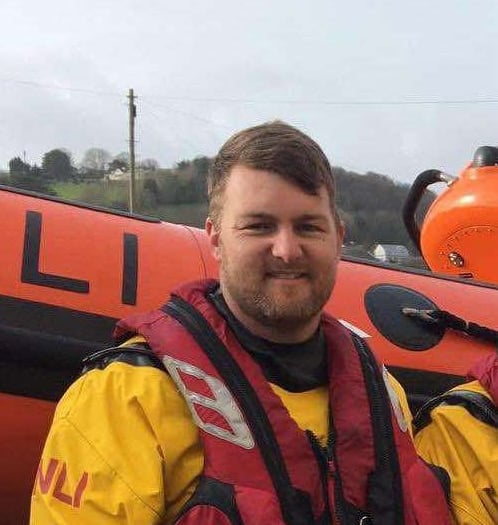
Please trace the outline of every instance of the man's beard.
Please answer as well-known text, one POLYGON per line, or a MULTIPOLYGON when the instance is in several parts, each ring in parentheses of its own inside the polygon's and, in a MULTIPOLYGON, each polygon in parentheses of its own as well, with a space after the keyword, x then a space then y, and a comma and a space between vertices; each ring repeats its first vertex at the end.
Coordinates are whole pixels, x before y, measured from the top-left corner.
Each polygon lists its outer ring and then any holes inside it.
MULTIPOLYGON (((222 264, 221 272, 223 287, 244 314, 254 320, 267 327, 290 327, 295 328, 308 322, 320 312, 330 296, 334 283, 332 268, 329 274, 319 277, 309 273, 303 279, 302 284, 293 284, 289 290, 285 290, 285 279, 281 284, 280 290, 271 293, 272 284, 267 273, 262 270, 260 274, 255 274, 235 272, 226 264, 222 264)), ((291 272, 293 268, 285 268, 285 271, 291 272)))

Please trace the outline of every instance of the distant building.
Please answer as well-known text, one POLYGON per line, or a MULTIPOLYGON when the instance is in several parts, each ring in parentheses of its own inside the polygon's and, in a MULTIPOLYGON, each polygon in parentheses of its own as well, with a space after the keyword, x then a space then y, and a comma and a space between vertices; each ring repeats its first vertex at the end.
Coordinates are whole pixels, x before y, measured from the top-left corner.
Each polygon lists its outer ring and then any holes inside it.
POLYGON ((408 249, 404 245, 390 244, 375 244, 372 248, 370 252, 377 260, 384 262, 401 264, 406 263, 410 256, 408 249))
POLYGON ((354 241, 350 241, 342 245, 342 249, 341 254, 342 256, 359 258, 369 260, 375 260, 374 256, 369 252, 368 247, 360 244, 356 244, 354 241))
POLYGON ((124 180, 128 180, 130 177, 130 172, 126 171, 121 168, 118 168, 109 173, 105 176, 106 180, 117 181, 124 180))

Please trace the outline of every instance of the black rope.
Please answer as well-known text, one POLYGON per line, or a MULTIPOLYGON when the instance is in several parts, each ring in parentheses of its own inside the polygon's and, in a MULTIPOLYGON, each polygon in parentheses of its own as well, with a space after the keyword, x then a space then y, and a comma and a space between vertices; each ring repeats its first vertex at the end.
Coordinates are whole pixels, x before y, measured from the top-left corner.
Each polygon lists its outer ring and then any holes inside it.
POLYGON ((403 314, 420 320, 428 324, 435 324, 445 329, 450 329, 462 332, 468 335, 493 344, 498 345, 498 331, 487 327, 482 326, 476 323, 467 321, 454 315, 447 311, 441 310, 422 310, 411 308, 402 308, 403 314))

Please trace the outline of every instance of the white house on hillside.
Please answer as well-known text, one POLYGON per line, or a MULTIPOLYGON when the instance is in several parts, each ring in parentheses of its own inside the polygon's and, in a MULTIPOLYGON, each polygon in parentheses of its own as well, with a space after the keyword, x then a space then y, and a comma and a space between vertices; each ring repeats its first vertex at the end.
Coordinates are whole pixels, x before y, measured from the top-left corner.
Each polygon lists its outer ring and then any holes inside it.
POLYGON ((129 180, 130 176, 130 173, 120 168, 118 168, 113 171, 105 176, 106 180, 116 181, 123 180, 129 180))
POLYGON ((390 244, 375 244, 372 248, 370 253, 377 259, 382 262, 399 263, 403 263, 408 259, 410 255, 408 249, 404 245, 390 244))

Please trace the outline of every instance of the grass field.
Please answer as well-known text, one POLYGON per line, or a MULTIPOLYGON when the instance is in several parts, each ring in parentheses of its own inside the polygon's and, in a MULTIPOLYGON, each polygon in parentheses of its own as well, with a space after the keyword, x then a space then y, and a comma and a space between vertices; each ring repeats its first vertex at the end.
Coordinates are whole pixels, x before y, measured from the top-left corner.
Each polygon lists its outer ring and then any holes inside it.
POLYGON ((185 204, 179 204, 163 206, 159 207, 146 214, 158 217, 164 221, 195 226, 200 228, 204 227, 205 220, 207 216, 207 212, 208 208, 206 203, 187 203, 185 204))
POLYGON ((58 182, 53 184, 53 187, 59 197, 69 200, 79 201, 82 191, 82 184, 67 182, 58 182))
MULTIPOLYGON (((122 210, 127 210, 128 202, 128 184, 124 181, 98 181, 85 183, 61 182, 55 183, 53 187, 57 193, 57 196, 67 200, 122 210)), ((185 224, 199 227, 203 227, 207 212, 207 203, 192 203, 151 206, 141 206, 140 199, 135 206, 134 211, 139 214, 151 216, 169 222, 185 224)))

